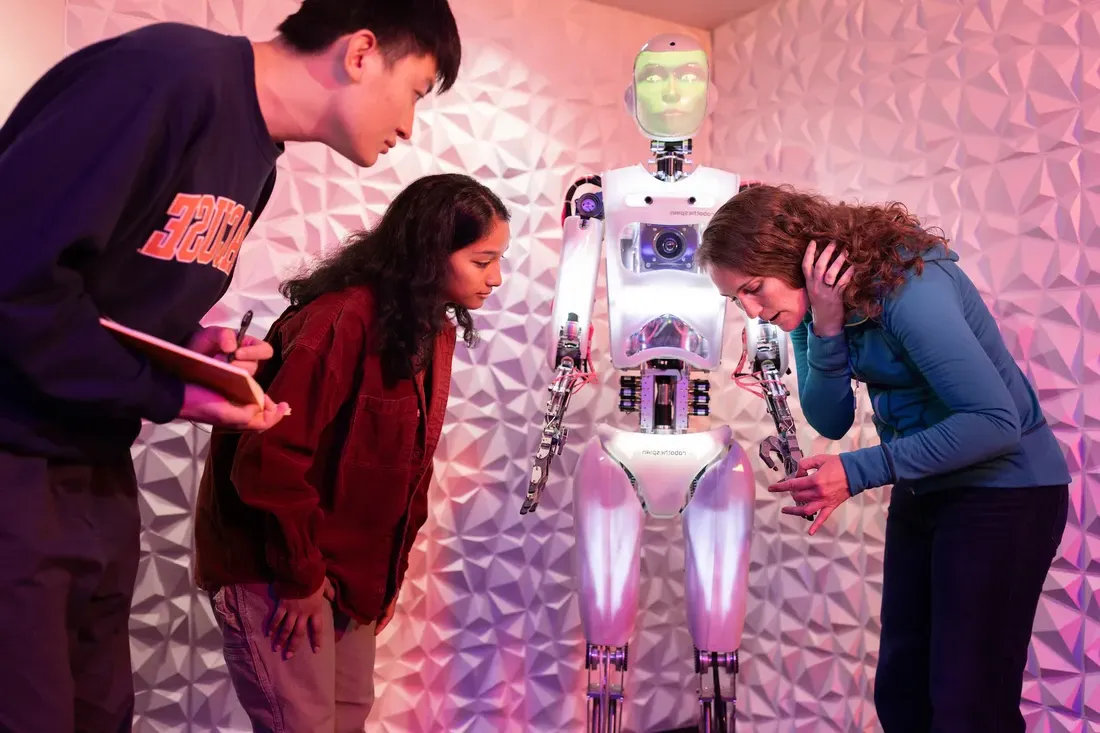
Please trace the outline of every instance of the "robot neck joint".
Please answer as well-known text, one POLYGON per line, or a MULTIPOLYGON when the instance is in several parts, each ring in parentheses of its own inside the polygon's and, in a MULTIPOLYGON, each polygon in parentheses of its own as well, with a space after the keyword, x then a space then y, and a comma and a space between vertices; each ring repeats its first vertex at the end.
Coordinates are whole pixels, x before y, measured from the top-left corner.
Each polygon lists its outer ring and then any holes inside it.
POLYGON ((692 142, 690 138, 682 141, 666 142, 655 140, 651 141, 651 152, 654 157, 651 161, 657 168, 655 175, 658 179, 665 181, 675 181, 687 175, 684 169, 685 165, 691 163, 692 142))

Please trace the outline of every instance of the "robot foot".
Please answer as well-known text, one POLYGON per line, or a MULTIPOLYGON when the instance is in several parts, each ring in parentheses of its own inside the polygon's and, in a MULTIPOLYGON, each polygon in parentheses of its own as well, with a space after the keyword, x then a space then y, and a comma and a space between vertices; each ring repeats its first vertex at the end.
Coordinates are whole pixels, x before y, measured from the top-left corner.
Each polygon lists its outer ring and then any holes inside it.
POLYGON ((698 730, 702 733, 734 733, 736 708, 735 682, 739 666, 737 652, 727 653, 707 652, 695 649, 695 669, 699 677, 699 686, 700 718, 698 730))
POLYGON ((588 672, 587 705, 587 733, 620 733, 622 720, 624 680, 627 665, 628 645, 623 647, 598 646, 588 643, 586 647, 585 667, 588 672))

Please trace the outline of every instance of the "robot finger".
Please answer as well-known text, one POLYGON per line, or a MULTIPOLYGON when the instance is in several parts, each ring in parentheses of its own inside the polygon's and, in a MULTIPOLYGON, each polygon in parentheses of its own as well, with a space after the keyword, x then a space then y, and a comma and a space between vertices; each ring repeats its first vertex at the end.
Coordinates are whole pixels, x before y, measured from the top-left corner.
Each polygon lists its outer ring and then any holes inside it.
POLYGON ((533 495, 529 493, 527 497, 524 500, 520 510, 520 514, 524 515, 535 512, 539 503, 539 497, 537 493, 533 495))

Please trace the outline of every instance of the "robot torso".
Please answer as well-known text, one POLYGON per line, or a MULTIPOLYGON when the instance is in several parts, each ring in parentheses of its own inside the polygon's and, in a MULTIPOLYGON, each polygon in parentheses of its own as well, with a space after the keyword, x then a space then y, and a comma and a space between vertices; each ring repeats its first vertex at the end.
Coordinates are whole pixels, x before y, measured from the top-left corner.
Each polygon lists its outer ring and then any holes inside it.
POLYGON ((739 175, 699 165, 690 175, 671 182, 658 179, 640 164, 606 172, 601 175, 605 224, 603 245, 606 269, 611 361, 617 370, 638 368, 642 363, 657 359, 682 360, 693 370, 710 371, 720 366, 726 302, 708 276, 699 267, 696 256, 703 230, 718 207, 738 192, 739 175))

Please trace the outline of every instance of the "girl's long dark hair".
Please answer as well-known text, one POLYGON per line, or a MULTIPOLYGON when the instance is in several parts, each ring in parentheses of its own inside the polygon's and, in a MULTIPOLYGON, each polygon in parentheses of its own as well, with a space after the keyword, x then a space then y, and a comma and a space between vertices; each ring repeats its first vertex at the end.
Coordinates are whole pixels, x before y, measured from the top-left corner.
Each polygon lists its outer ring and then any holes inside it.
POLYGON ((486 237, 494 220, 509 221, 509 212, 499 197, 469 176, 458 174, 440 174, 420 177, 397 195, 374 228, 350 233, 344 246, 325 258, 310 272, 284 282, 279 291, 298 309, 327 293, 364 285, 372 291, 374 303, 374 346, 381 359, 384 379, 388 384, 410 376, 420 367, 431 337, 444 327, 448 310, 452 312, 467 344, 473 346, 479 338, 468 309, 444 300, 450 255, 486 237))

